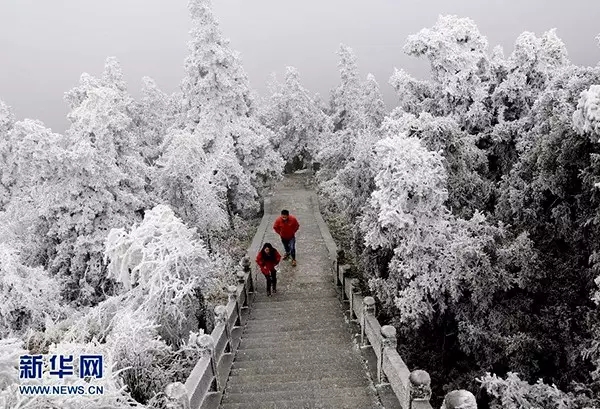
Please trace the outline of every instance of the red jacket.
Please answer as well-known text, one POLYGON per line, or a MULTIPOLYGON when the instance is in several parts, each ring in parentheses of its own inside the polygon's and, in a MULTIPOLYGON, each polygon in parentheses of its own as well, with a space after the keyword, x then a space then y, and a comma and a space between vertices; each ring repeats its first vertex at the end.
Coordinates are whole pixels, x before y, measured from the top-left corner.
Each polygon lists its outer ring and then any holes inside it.
POLYGON ((262 251, 259 252, 256 258, 256 261, 260 268, 262 273, 265 275, 269 275, 274 267, 280 263, 281 257, 280 253, 274 248, 274 256, 275 256, 274 260, 264 259, 262 255, 262 251))
POLYGON ((287 221, 284 221, 281 216, 277 218, 273 226, 274 231, 284 240, 289 240, 294 238, 295 234, 299 228, 299 224, 297 220, 293 215, 289 215, 287 221))

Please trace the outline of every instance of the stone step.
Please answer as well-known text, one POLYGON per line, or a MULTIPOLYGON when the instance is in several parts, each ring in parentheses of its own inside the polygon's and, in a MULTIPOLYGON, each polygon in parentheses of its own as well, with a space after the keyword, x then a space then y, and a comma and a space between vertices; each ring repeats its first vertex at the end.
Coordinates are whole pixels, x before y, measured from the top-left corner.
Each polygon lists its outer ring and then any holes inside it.
MULTIPOLYGON (((327 293, 335 289, 333 282, 329 280, 325 282, 301 282, 287 283, 283 283, 285 288, 289 291, 302 292, 327 293)), ((279 274, 278 276, 278 285, 279 283, 279 274)))
POLYGON ((289 374, 295 374, 318 373, 325 377, 330 374, 334 374, 340 371, 363 371, 362 365, 354 360, 346 360, 333 362, 324 360, 317 363, 306 364, 306 363, 278 361, 278 364, 273 364, 272 360, 269 365, 265 365, 264 362, 251 362, 238 363, 234 362, 229 376, 264 375, 289 374))
MULTIPOLYGON (((266 350, 270 350, 274 348, 287 348, 291 350, 311 348, 314 348, 315 344, 315 340, 313 338, 303 339, 293 339, 283 340, 279 338, 275 339, 274 338, 266 339, 261 337, 257 338, 243 338, 238 348, 240 350, 251 350, 255 349, 266 350)), ((349 334, 345 334, 346 336, 342 338, 323 337, 323 338, 319 340, 319 346, 329 346, 340 349, 340 345, 351 342, 351 338, 349 334)))
POLYGON ((347 387, 345 388, 321 389, 308 390, 284 391, 270 391, 251 393, 227 393, 222 399, 221 404, 234 403, 246 403, 255 402, 262 403, 274 401, 286 401, 315 400, 339 398, 347 399, 350 398, 360 398, 371 399, 375 403, 374 392, 370 391, 368 387, 347 387))
POLYGON ((234 403, 222 404, 219 409, 382 409, 381 405, 375 404, 371 398, 359 398, 355 397, 346 399, 342 398, 311 400, 287 401, 259 402, 234 403))
POLYGON ((315 321, 308 319, 301 319, 297 318, 293 320, 269 320, 253 322, 246 325, 244 329, 242 337, 243 337, 247 334, 262 333, 277 333, 295 331, 305 331, 318 326, 326 329, 339 328, 346 328, 347 324, 342 316, 338 318, 320 321, 315 321))
POLYGON ((273 376, 269 380, 262 383, 249 383, 237 381, 235 377, 228 382, 225 393, 248 393, 269 392, 292 391, 300 391, 324 389, 353 388, 366 388, 368 384, 367 378, 327 378, 318 380, 306 381, 280 381, 279 377, 273 376))
MULTIPOLYGON (((326 327, 321 327, 315 328, 310 326, 291 323, 282 324, 274 326, 245 326, 242 338, 246 337, 250 338, 260 336, 275 336, 277 335, 282 337, 287 336, 293 339, 299 336, 312 335, 317 340, 320 338, 328 336, 327 334, 331 333, 332 339, 342 332, 348 332, 347 324, 343 322, 331 323, 326 327)), ((296 338, 300 340, 304 338, 296 338)))
POLYGON ((286 320, 300 317, 304 319, 310 318, 315 320, 314 322, 320 322, 316 320, 341 318, 344 316, 339 309, 334 310, 332 309, 326 309, 310 308, 304 307, 306 308, 297 308, 293 310, 281 309, 273 310, 265 309, 254 311, 252 311, 248 318, 248 323, 257 321, 270 320, 286 321, 286 320))
POLYGON ((238 350, 235 358, 235 362, 277 360, 275 361, 286 360, 313 361, 318 361, 324 358, 332 358, 345 359, 352 358, 353 354, 358 353, 351 350, 345 350, 338 347, 323 347, 319 345, 309 349, 299 350, 294 350, 283 346, 277 352, 272 349, 258 350, 260 349, 242 350, 238 350))
POLYGON ((274 342, 279 341, 283 342, 287 341, 317 339, 327 338, 332 339, 340 339, 342 340, 351 339, 351 331, 347 328, 337 327, 339 328, 321 328, 298 331, 291 331, 274 333, 272 332, 249 332, 244 334, 242 339, 247 340, 252 340, 261 339, 267 341, 272 341, 274 342))
POLYGON ((283 309, 279 309, 274 311, 267 309, 253 311, 248 317, 248 322, 254 322, 264 320, 287 322, 291 319, 297 320, 318 319, 342 319, 344 315, 343 314, 340 307, 332 308, 328 310, 323 308, 309 308, 303 305, 298 305, 283 309))
POLYGON ((336 369, 332 372, 324 373, 320 371, 297 372, 289 373, 281 373, 262 375, 250 374, 239 374, 230 375, 227 385, 238 385, 243 384, 247 385, 256 384, 263 384, 271 382, 276 382, 280 383, 289 382, 297 382, 324 381, 342 379, 351 379, 364 381, 365 386, 368 382, 366 373, 355 368, 351 370, 345 369, 336 369))
POLYGON ((264 296, 263 300, 258 300, 259 296, 257 295, 256 299, 252 304, 252 311, 267 310, 276 310, 280 309, 284 311, 289 310, 293 307, 313 309, 339 309, 341 304, 337 298, 328 297, 324 298, 316 299, 293 300, 281 297, 279 292, 271 297, 264 296))
POLYGON ((357 363, 353 359, 353 354, 348 354, 342 359, 338 356, 330 356, 318 357, 313 360, 310 354, 306 354, 304 355, 298 354, 298 356, 292 356, 288 358, 285 357, 273 359, 253 360, 235 360, 233 364, 233 368, 238 368, 281 367, 290 367, 310 366, 326 364, 335 365, 337 362, 344 361, 357 363))
POLYGON ((290 303, 299 302, 303 301, 307 304, 313 304, 313 302, 320 302, 328 300, 337 300, 337 295, 334 291, 326 293, 308 294, 301 293, 291 294, 286 297, 281 297, 282 293, 278 293, 269 298, 263 290, 256 295, 256 298, 253 304, 253 308, 263 306, 260 304, 267 304, 290 303))

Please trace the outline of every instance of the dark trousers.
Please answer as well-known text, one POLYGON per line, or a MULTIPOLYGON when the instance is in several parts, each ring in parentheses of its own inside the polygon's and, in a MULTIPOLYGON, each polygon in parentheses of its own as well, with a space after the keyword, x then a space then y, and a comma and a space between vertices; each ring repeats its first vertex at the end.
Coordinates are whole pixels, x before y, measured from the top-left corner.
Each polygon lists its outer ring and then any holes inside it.
POLYGON ((267 294, 271 294, 271 288, 275 291, 276 291, 277 277, 277 271, 274 269, 272 269, 270 275, 266 275, 267 285, 267 294))
POLYGON ((295 237, 294 237, 289 240, 281 239, 286 254, 290 254, 293 261, 294 260, 296 259, 295 241, 295 237))

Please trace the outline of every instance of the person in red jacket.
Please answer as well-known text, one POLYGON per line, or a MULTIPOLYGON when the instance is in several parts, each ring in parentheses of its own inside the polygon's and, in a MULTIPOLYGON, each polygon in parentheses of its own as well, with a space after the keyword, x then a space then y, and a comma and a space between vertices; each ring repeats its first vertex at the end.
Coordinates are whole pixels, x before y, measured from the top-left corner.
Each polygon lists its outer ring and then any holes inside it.
POLYGON ((296 266, 295 234, 299 228, 299 224, 297 220, 294 216, 289 214, 289 211, 285 209, 281 211, 281 215, 277 218, 273 226, 274 230, 280 237, 285 250, 284 260, 291 256, 292 260, 292 266, 296 266))
POLYGON ((279 263, 281 259, 281 256, 277 250, 269 243, 264 243, 263 247, 256 257, 256 261, 262 272, 265 276, 267 281, 267 295, 271 297, 271 286, 274 294, 276 293, 277 275, 277 271, 275 268, 279 263))

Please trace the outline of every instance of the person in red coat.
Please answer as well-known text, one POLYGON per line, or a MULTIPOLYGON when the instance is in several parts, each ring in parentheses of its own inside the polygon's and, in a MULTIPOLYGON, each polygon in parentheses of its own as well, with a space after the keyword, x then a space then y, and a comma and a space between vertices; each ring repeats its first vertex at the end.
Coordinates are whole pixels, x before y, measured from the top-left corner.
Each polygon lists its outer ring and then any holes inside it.
POLYGON ((296 266, 295 234, 299 228, 298 220, 294 216, 289 214, 289 211, 285 209, 281 211, 281 215, 277 218, 273 226, 274 230, 280 237, 285 250, 284 260, 291 256, 292 260, 292 266, 296 266))
POLYGON ((271 297, 271 286, 274 294, 276 293, 277 275, 277 271, 275 268, 279 263, 281 259, 280 253, 269 243, 264 243, 263 247, 256 257, 256 261, 262 272, 265 276, 267 281, 267 295, 271 297))

